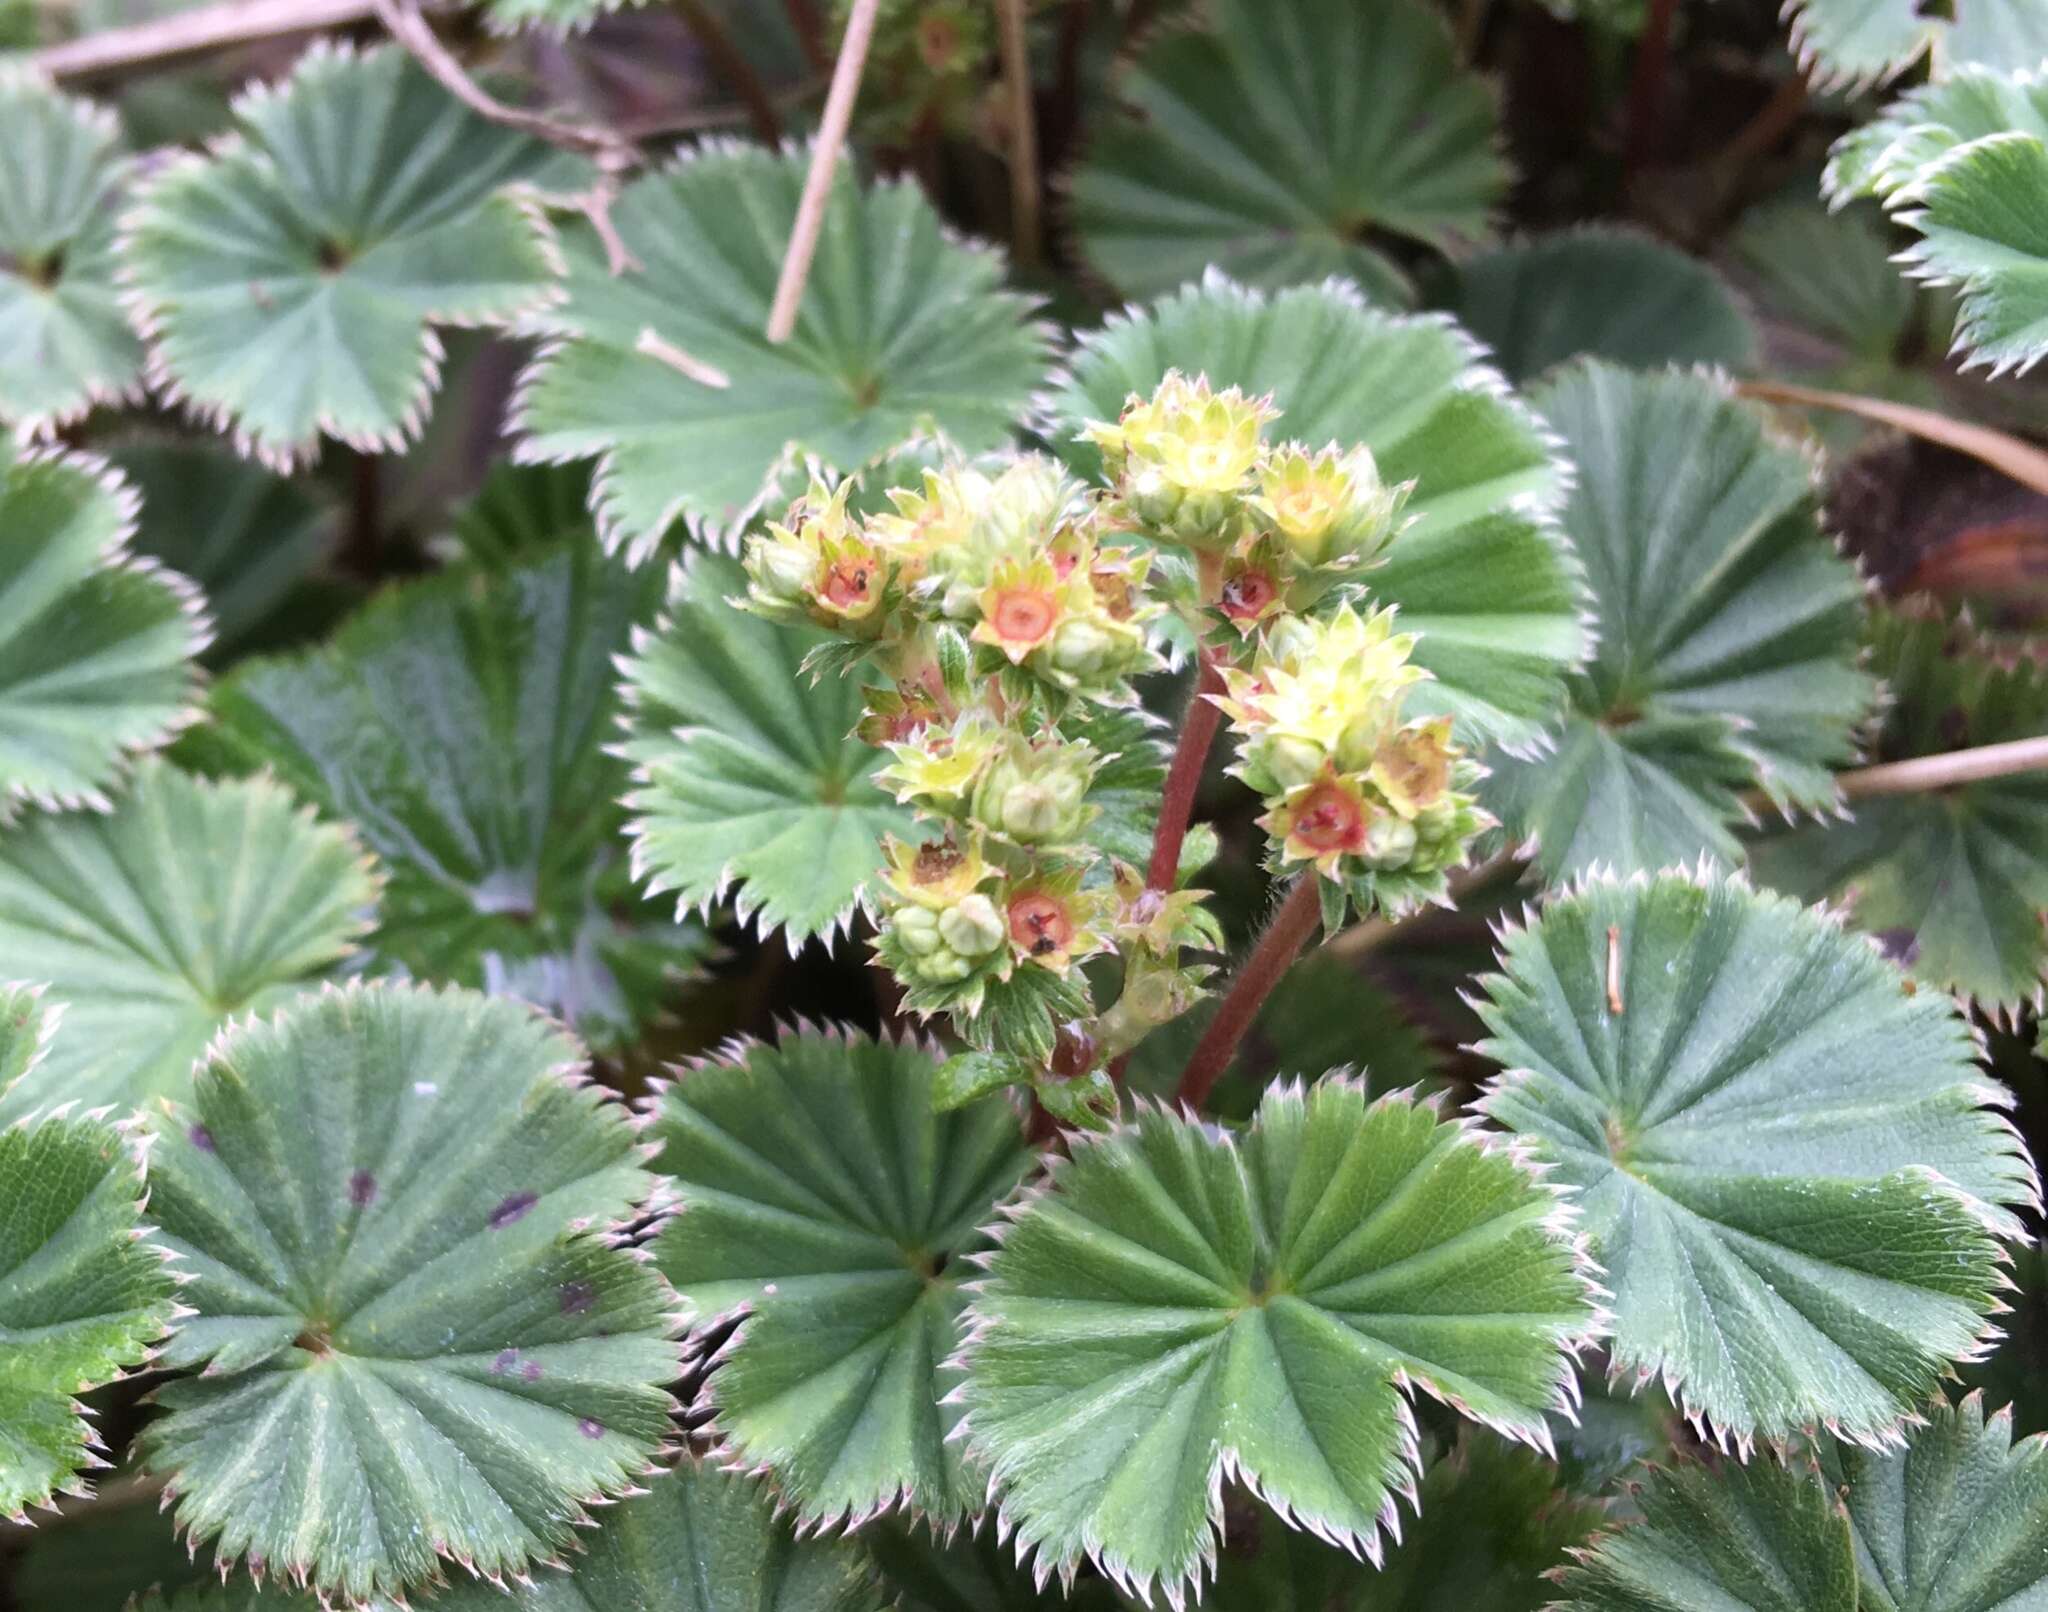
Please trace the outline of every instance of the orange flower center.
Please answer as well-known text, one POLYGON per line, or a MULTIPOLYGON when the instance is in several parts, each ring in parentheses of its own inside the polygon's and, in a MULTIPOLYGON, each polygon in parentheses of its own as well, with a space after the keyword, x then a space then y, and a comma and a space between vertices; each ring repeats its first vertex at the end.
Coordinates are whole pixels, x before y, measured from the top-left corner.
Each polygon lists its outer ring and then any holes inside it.
POLYGON ((1334 852, 1351 852, 1363 848, 1366 826, 1360 802, 1333 782, 1315 785, 1294 813, 1291 832, 1293 838, 1318 856, 1334 852))
POLYGON ((869 602, 873 572, 868 561, 842 560, 832 565, 828 571, 823 591, 824 598, 836 608, 847 609, 869 602))
POLYGON ((1008 907, 1008 925, 1012 941, 1032 956, 1042 956, 1061 950, 1073 939, 1074 925, 1063 904, 1051 897, 1039 892, 1025 892, 1013 898, 1008 907))
POLYGON ((997 596, 992 614, 992 623, 999 638, 1006 643, 1035 644, 1044 640, 1051 634, 1058 615, 1057 605, 1049 594, 1034 589, 1014 588, 1004 590, 997 596))
POLYGON ((1276 583, 1263 571, 1245 571, 1226 580, 1220 593, 1220 606, 1225 616, 1234 621, 1256 620, 1270 608, 1277 595, 1276 583))

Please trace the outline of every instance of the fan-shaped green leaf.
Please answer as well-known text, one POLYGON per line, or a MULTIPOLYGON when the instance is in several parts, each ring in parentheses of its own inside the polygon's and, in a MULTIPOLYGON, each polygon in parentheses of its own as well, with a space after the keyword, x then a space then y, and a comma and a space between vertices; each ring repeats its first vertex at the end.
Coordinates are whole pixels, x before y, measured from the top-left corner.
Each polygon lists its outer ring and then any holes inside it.
POLYGON ((302 989, 304 980, 348 953, 374 909, 379 883, 359 844, 344 830, 320 825, 274 780, 208 783, 150 761, 107 813, 35 814, 0 838, 0 975, 41 977, 66 1013, 66 1033, 30 1075, 0 1096, 0 1120, 55 1102, 131 1107, 154 1095, 182 1093, 194 1060, 232 1015, 269 1011, 302 989))
MULTIPOLYGON (((55 1492, 83 1493, 80 1469, 106 1464, 91 1453, 100 1446, 74 1396, 146 1360, 176 1311, 160 1247, 141 1241, 142 1161, 134 1140, 98 1120, 42 1115, 0 1130, 0 1517, 20 1517, 27 1507, 46 1505, 55 1492)), ((26 986, 0 986, 0 1073, 9 1074, 36 1057, 55 1018, 26 986)))
POLYGON ((1045 368, 1045 333, 1027 320, 1028 300, 1001 288, 1002 260, 991 250, 953 240, 914 183, 884 183, 864 190, 847 174, 836 180, 794 336, 772 346, 763 332, 807 166, 804 152, 717 145, 628 185, 610 212, 612 225, 642 267, 615 275, 592 227, 565 227, 568 297, 530 323, 554 338, 527 377, 516 412, 523 460, 599 459, 593 503, 607 543, 644 557, 679 517, 700 537, 734 535, 765 498, 778 467, 793 454, 852 470, 921 429, 938 431, 969 454, 1002 445, 1045 368))
POLYGON ((631 574, 587 547, 567 548, 495 576, 456 575, 395 590, 350 620, 324 650, 243 665, 215 694, 216 743, 241 767, 269 766, 333 817, 357 823, 390 875, 373 948, 381 959, 418 975, 522 997, 562 1017, 588 1039, 607 1044, 629 1038, 659 1005, 665 976, 697 960, 704 937, 633 899, 620 836, 626 767, 606 752, 619 712, 613 663, 636 623, 651 617, 658 581, 631 574))
POLYGON ((804 1030, 786 1035, 778 1046, 747 1045, 731 1062, 693 1066, 657 1101, 652 1134, 663 1144, 658 1167, 673 1177, 684 1209, 656 1238, 655 1256, 701 1335, 720 1317, 744 1315, 705 1392, 717 1429, 734 1459, 764 1467, 806 1522, 858 1519, 898 1504, 947 1524, 979 1505, 986 1481, 966 1469, 953 1434, 959 1413, 940 1402, 960 1378, 948 1362, 959 1344, 965 1255, 986 1245, 978 1230, 1033 1163, 1014 1112, 1001 1101, 938 1114, 931 1103, 936 1056, 928 1048, 804 1030))
POLYGON ((1541 870, 1552 881, 1599 864, 1624 872, 1659 868, 1711 855, 1733 863, 1741 854, 1731 826, 1744 815, 1740 791, 1758 785, 1782 808, 1823 809, 1837 798, 1831 767, 1852 757, 1854 728, 1875 700, 1875 683, 1856 665, 1861 593, 1858 578, 1818 526, 1813 468, 1797 450, 1772 440, 1761 417, 1708 377, 1686 374, 1643 375, 1589 362, 1563 375, 1535 399, 1572 451, 1580 472, 1562 517, 1593 584, 1601 626, 1593 663, 1572 685, 1572 705, 1553 756, 1498 764, 1487 798, 1512 831, 1536 839, 1541 870))
MULTIPOLYGON (((1852 923, 1874 934, 1889 953, 1923 980, 2006 1014, 2040 997, 2048 970, 2048 939, 2041 915, 2048 910, 2048 776, 2027 773, 1932 790, 1858 798, 1849 819, 1809 824, 1761 839, 1751 847, 1752 864, 1761 880, 1806 899, 1844 898, 1852 923)), ((2032 659, 2002 660, 1930 606, 1878 613, 1871 622, 1872 663, 1891 693, 1874 749, 1888 761, 2035 736, 2048 730, 2048 670, 2032 659)))
POLYGON ((597 1235, 645 1202, 654 1186, 626 1115, 581 1081, 581 1048, 515 1002, 401 986, 352 987, 303 998, 273 1020, 244 1022, 217 1042, 197 1073, 190 1112, 169 1105, 153 1122, 151 1217, 196 1278, 182 1295, 198 1312, 164 1351, 169 1365, 207 1369, 159 1391, 165 1413, 143 1432, 146 1457, 176 1493, 180 1526, 228 1559, 260 1557, 269 1572, 358 1600, 425 1582, 447 1558, 493 1575, 563 1551, 587 1502, 621 1491, 665 1438, 677 1355, 666 1310, 673 1298, 654 1271, 597 1235))
POLYGON ((1713 1470, 1690 1464, 1654 1475, 1638 1494, 1643 1520, 1603 1538, 1559 1579, 1564 1597, 1553 1604, 1553 1612, 1859 1612, 1856 1566, 1847 1518, 1807 1464, 1790 1470, 1766 1458, 1713 1470))
POLYGON ((2040 46, 2012 73, 1971 67, 1899 98, 1880 117, 1837 143, 1824 182, 1836 199, 1866 194, 1879 196, 1897 219, 1922 237, 1899 256, 1910 274, 1933 284, 1954 286, 1961 300, 1955 342, 1968 364, 1986 364, 1994 374, 2029 368, 2048 352, 2048 232, 2039 221, 2048 201, 2048 79, 2032 69, 2048 59, 2048 13, 2042 13, 2040 46))
POLYGON ((1361 1086, 1334 1079, 1270 1089, 1243 1140, 1152 1108, 1109 1137, 1077 1139, 1047 1193, 1017 1206, 974 1305, 965 1390, 972 1449, 989 1461, 1019 1543, 1064 1574, 1086 1554, 1120 1583, 1191 1582, 1213 1556, 1223 1476, 1237 1474, 1295 1525, 1381 1558, 1380 1529, 1395 1526, 1394 1499, 1419 1477, 1415 1422, 1402 1390, 1423 1391, 1507 1435, 1547 1449, 1546 1410, 1569 1404, 1575 1382, 1569 1353, 1597 1323, 1588 1278, 1559 1201, 1510 1154, 1402 1094, 1369 1102, 1361 1086))
POLYGON ((1539 919, 1505 937, 1502 975, 1488 977, 1479 1011, 1493 1035, 1480 1049, 1507 1067, 1483 1100, 1486 1114, 1529 1140, 1579 1196, 1586 1231, 1614 1293, 1613 1371, 1663 1377, 1676 1401, 1725 1440, 1780 1439, 1822 1422, 1857 1440, 1887 1439, 1953 1363, 1981 1350, 2000 1279, 1998 1238, 2020 1232, 2011 1206, 2034 1201, 2037 1185, 2022 1143, 1998 1110, 2012 1099, 1973 1064, 1970 1028, 1944 996, 1915 992, 1870 946, 1811 911, 1730 880, 1664 875, 1622 883, 1599 880, 1552 901, 1539 919))
POLYGON ((863 711, 860 687, 854 678, 800 674, 802 659, 825 635, 766 622, 729 604, 746 586, 736 563, 702 553, 675 571, 666 617, 655 631, 638 635, 623 675, 631 713, 626 755, 636 766, 637 786, 628 797, 636 872, 652 892, 673 891, 682 908, 707 907, 736 883, 735 907, 766 930, 784 928, 792 946, 849 922, 862 885, 881 864, 880 836, 886 831, 908 832, 910 817, 871 778, 883 755, 851 734, 863 711))
POLYGON ((232 431, 239 447, 282 469, 313 455, 323 435, 368 452, 395 450, 417 435, 436 387, 442 350, 434 325, 501 325, 554 297, 551 247, 537 213, 512 190, 559 159, 550 146, 482 121, 391 46, 363 54, 322 42, 308 49, 282 85, 254 87, 236 101, 237 131, 204 155, 177 159, 147 182, 125 220, 122 253, 135 315, 150 334, 152 379, 202 417, 232 431))
POLYGON ((133 547, 195 581, 204 592, 215 629, 212 653, 216 659, 246 648, 331 549, 337 525, 334 506, 305 481, 284 479, 218 448, 196 441, 146 438, 120 444, 112 458, 143 500, 133 547))
POLYGON ((1484 81, 1460 68, 1450 33, 1438 16, 1411 0, 1384 0, 1364 7, 1346 0, 1216 0, 1201 30, 1170 30, 1149 44, 1114 86, 1130 115, 1105 121, 1071 180, 1070 217, 1091 264, 1127 295, 1152 296, 1199 277, 1212 265, 1250 284, 1276 288, 1340 274, 1357 280, 1379 298, 1403 303, 1412 297, 1406 275, 1379 243, 1398 237, 1449 251, 1484 237, 1510 175, 1499 152, 1494 98, 1484 81))
POLYGON ((1411 695, 1410 709, 1436 708, 1455 715, 1468 740, 1533 745, 1561 703, 1563 670, 1581 660, 1589 648, 1578 577, 1567 547, 1543 513, 1563 478, 1552 445, 1456 326, 1440 316, 1393 316, 1370 310, 1344 286, 1297 287, 1268 298, 1215 277, 1081 338, 1067 379, 1049 401, 1049 431, 1081 474, 1100 469, 1093 448, 1070 441, 1088 419, 1114 419, 1130 393, 1149 394, 1168 369, 1207 374, 1213 384, 1271 394, 1282 413, 1275 432, 1320 446, 1329 441, 1368 444, 1388 482, 1416 480, 1407 511, 1414 519, 1369 581, 1376 598, 1401 607, 1403 628, 1421 635, 1414 658, 1438 679, 1411 695))
POLYGON ((113 210, 125 172, 114 118, 82 101, 60 94, 31 72, 0 68, 0 350, 9 356, 0 369, 0 421, 31 437, 66 425, 98 403, 126 399, 138 391, 143 351, 120 310, 114 278, 113 210))
POLYGON ((137 503, 132 489, 100 461, 70 454, 20 453, 0 444, 0 813, 22 801, 103 806, 124 754, 160 746, 195 715, 194 659, 210 634, 199 598, 186 579, 127 553, 137 503))
POLYGON ((1796 0, 1789 8, 1794 46, 1802 65, 1819 85, 1863 83, 1892 77, 1926 54, 1937 78, 1969 65, 2028 70, 2048 57, 2048 16, 2031 0, 1969 0, 1948 10, 1936 11, 1909 0, 1796 0))
POLYGON ((1822 1471, 1847 1505, 1862 1584, 1861 1612, 1986 1612, 1992 1608, 2024 1608, 2048 1600, 2048 1442, 2037 1436, 2014 1444, 2009 1412, 1986 1416, 1982 1396, 1972 1393, 1955 1406, 1941 1398, 1931 1410, 1927 1425, 1912 1430, 1903 1450, 1877 1452, 1832 1443, 1821 1453, 1822 1471))
POLYGON ((1623 229, 1596 227, 1559 232, 1511 243, 1458 264, 1444 305, 1492 351, 1509 379, 1522 383, 1573 357, 1590 356, 1633 367, 1704 364, 1743 368, 1755 360, 1755 332, 1723 282, 1707 265, 1646 235, 1623 229))
POLYGON ((908 1523, 886 1518, 863 1529, 861 1535, 902 1612, 1129 1612, 1129 1603, 1099 1579, 1058 1587, 1038 1583, 1027 1564, 1020 1561, 992 1524, 982 1523, 971 1529, 942 1529, 938 1537, 929 1523, 908 1523))
POLYGON ((548 556, 559 544, 595 541, 595 521, 588 508, 590 477, 586 466, 526 466, 500 461, 491 468, 477 492, 450 515, 448 536, 438 544, 452 561, 458 558, 492 571, 503 571, 548 556))

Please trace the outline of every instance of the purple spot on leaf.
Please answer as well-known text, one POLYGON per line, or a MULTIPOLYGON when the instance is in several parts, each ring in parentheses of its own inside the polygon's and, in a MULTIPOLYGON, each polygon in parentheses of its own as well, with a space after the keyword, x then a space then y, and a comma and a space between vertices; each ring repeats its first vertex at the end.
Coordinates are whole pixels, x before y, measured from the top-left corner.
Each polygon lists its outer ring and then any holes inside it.
POLYGON ((508 1348, 499 1353, 494 1359, 491 1367, 492 1375, 504 1375, 514 1369, 519 1360, 518 1349, 508 1348))
POLYGON ((593 1284, 586 1281, 576 1280, 562 1284, 559 1291, 560 1308, 562 1315, 577 1315, 585 1313, 593 1307, 596 1296, 593 1284))
POLYGON ((489 1227, 494 1230, 505 1229, 525 1216, 537 1203, 538 1195, 531 1191, 520 1191, 507 1196, 491 1213, 488 1220, 489 1227))
POLYGON ((193 1124, 188 1131, 188 1138, 192 1145, 203 1151, 211 1153, 215 1151, 215 1144, 211 1132, 202 1124, 193 1124))
POLYGON ((1920 948, 1916 931, 1906 926, 1877 932, 1873 937, 1886 956, 1905 967, 1911 967, 1917 960, 1920 948))
POLYGON ((377 1192, 376 1180, 369 1170, 357 1169, 351 1174, 348 1184, 348 1194, 351 1204, 359 1208, 367 1206, 375 1199, 377 1192))
POLYGON ((521 1375, 523 1380, 529 1383, 539 1381, 543 1375, 543 1368, 538 1362, 527 1361, 522 1365, 521 1375))
POLYGON ((603 1424, 592 1418, 584 1417, 578 1423, 579 1430, 586 1438, 594 1440, 602 1438, 606 1431, 603 1424))

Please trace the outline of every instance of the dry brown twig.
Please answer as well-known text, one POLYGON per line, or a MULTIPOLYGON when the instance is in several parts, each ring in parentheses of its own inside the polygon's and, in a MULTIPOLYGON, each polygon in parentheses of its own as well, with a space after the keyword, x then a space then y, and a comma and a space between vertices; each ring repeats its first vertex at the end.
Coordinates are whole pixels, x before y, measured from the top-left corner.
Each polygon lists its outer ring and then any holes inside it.
POLYGON ((471 110, 492 123, 523 132, 562 149, 591 158, 598 168, 598 182, 577 200, 604 247, 611 272, 616 275, 640 266, 611 224, 610 209, 617 196, 621 176, 639 163, 639 150, 614 131, 595 124, 579 123, 502 103, 480 88, 435 32, 415 0, 374 0, 375 13, 388 32, 434 79, 471 110))
POLYGON ((1018 262, 1035 266, 1043 255, 1036 122, 1025 29, 1025 0, 998 0, 1002 70, 1008 98, 1008 153, 1011 179, 1013 252, 1018 262))
POLYGON ((184 58, 230 48, 365 22, 375 14, 375 0, 227 0, 126 27, 102 30, 36 51, 31 58, 36 69, 54 80, 97 78, 130 71, 155 69, 184 58))

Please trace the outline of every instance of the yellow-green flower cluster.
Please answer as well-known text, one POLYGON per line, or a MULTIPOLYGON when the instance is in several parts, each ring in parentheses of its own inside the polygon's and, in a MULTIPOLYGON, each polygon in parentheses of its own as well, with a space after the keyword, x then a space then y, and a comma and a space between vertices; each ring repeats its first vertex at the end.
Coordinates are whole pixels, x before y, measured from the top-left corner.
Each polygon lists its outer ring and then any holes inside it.
POLYGON ((1486 822, 1466 789, 1479 775, 1454 742, 1448 718, 1404 718, 1405 697, 1427 674, 1410 662, 1413 637, 1395 632, 1391 609, 1364 617, 1347 605, 1325 621, 1285 618, 1267 634, 1252 667, 1225 669, 1226 692, 1216 700, 1243 741, 1233 771, 1264 797, 1268 810, 1261 820, 1282 866, 1309 862, 1320 875, 1354 887, 1363 879, 1379 890, 1418 891, 1463 859, 1467 842, 1486 822))
POLYGON ((1371 451, 1363 446, 1314 450, 1295 442, 1268 443, 1265 432, 1278 415, 1268 398, 1249 398, 1238 388, 1215 392, 1206 380, 1170 372, 1149 397, 1131 396, 1117 422, 1093 422, 1082 434, 1099 449, 1123 519, 1156 539, 1224 559, 1223 613, 1245 630, 1281 610, 1306 611, 1333 588, 1374 563, 1395 533, 1407 488, 1383 484, 1371 451))

